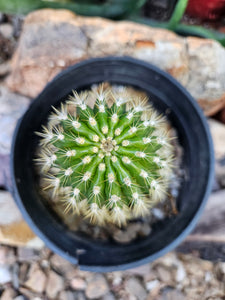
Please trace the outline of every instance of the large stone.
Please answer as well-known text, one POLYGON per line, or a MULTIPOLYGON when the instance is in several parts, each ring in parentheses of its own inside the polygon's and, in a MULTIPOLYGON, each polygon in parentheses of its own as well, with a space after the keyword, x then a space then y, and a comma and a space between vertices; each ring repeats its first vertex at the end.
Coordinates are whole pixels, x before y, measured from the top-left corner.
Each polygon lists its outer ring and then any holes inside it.
POLYGON ((26 17, 17 50, 12 61, 12 71, 7 81, 9 86, 12 90, 34 98, 54 76, 62 70, 71 65, 88 58, 112 55, 117 56, 131 56, 151 63, 168 72, 184 85, 197 100, 202 107, 206 115, 212 115, 221 108, 225 106, 225 49, 215 41, 196 38, 181 38, 169 30, 152 28, 148 26, 126 21, 117 22, 99 18, 82 17, 66 10, 58 10, 46 9, 33 12, 26 17))
POLYGON ((11 183, 10 179, 9 164, 9 158, 12 139, 13 134, 17 121, 22 115, 24 113, 30 102, 29 98, 10 92, 5 86, 0 86, 0 126, 1 130, 0 135, 0 187, 10 188, 11 183))
POLYGON ((218 43, 212 40, 202 39, 190 37, 185 40, 187 40, 187 46, 189 58, 189 74, 188 81, 186 87, 197 100, 198 98, 198 102, 203 109, 205 114, 209 116, 214 114, 218 111, 225 106, 225 51, 223 47, 218 43))
POLYGON ((5 191, 0 191, 0 243, 9 245, 18 246, 26 246, 33 247, 39 249, 43 247, 43 242, 38 238, 34 234, 28 226, 23 219, 19 210, 14 202, 10 193, 5 191))
POLYGON ((1 129, 0 140, 0 154, 5 154, 5 155, 10 153, 11 143, 14 129, 16 125, 17 121, 22 115, 24 113, 30 102, 30 99, 26 97, 10 92, 6 87, 2 86, 0 86, 0 125, 1 129))

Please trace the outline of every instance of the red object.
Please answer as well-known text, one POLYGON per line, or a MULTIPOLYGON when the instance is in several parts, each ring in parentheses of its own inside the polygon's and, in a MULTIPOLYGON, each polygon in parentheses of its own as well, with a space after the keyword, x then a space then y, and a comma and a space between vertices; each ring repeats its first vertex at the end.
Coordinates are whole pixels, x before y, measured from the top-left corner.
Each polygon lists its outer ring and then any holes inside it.
POLYGON ((188 3, 187 10, 186 8, 186 13, 191 16, 199 18, 203 20, 217 20, 221 18, 221 17, 225 15, 225 0, 189 0, 188 3))

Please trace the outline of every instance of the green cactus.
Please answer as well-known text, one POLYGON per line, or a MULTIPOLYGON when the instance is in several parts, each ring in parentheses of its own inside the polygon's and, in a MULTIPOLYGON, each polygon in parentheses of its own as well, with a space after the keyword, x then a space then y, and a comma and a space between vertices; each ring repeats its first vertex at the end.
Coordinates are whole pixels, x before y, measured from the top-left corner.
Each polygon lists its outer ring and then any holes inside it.
POLYGON ((46 188, 51 190, 52 195, 65 203, 65 212, 72 210, 75 214, 80 214, 89 219, 92 223, 103 224, 107 222, 111 222, 120 226, 126 224, 127 220, 149 214, 152 207, 165 198, 167 191, 169 179, 172 173, 172 157, 173 149, 168 136, 168 124, 164 117, 160 116, 149 103, 147 98, 143 99, 139 97, 133 98, 128 94, 126 89, 115 92, 100 85, 93 90, 80 93, 74 92, 70 99, 58 109, 53 108, 54 112, 50 116, 47 124, 38 135, 41 136, 39 153, 36 161, 41 167, 41 173, 46 182, 46 188), (93 108, 87 104, 94 101, 93 108))

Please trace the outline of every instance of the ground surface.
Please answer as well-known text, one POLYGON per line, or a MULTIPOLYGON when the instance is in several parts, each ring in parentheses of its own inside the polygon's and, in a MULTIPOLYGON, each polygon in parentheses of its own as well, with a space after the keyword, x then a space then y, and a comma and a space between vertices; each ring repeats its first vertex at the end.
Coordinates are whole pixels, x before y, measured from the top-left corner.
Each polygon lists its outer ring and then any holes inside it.
POLYGON ((116 299, 127 300, 194 300, 204 299, 211 300, 225 300, 225 263, 214 263, 202 260, 192 255, 177 255, 172 252, 154 262, 135 269, 121 272, 105 273, 104 274, 79 271, 79 269, 45 248, 40 252, 25 248, 14 248, 3 246, 0 249, 0 270, 1 300, 7 300, 12 299, 19 300, 32 299, 36 300, 41 299, 76 300, 93 299, 112 300, 116 299))

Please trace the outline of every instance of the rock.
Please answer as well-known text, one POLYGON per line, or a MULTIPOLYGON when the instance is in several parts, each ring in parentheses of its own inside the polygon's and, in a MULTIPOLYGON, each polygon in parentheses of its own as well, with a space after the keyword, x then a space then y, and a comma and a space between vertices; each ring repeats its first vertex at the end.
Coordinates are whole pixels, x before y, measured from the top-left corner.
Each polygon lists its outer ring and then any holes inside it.
POLYGON ((64 286, 64 282, 63 278, 54 272, 52 271, 50 271, 47 277, 46 293, 49 298, 51 298, 55 299, 58 293, 62 290, 64 286))
POLYGON ((1 24, 0 27, 0 34, 3 36, 8 39, 12 38, 13 34, 13 27, 12 25, 8 23, 3 23, 5 24, 1 24))
POLYGON ((143 223, 141 226, 140 231, 139 229, 138 233, 141 237, 145 237, 149 235, 150 234, 152 230, 149 224, 147 223, 143 223))
POLYGON ((75 16, 71 11, 61 10, 43 9, 31 13, 26 17, 18 46, 12 61, 12 71, 6 83, 12 90, 34 98, 56 74, 70 65, 91 57, 99 57, 111 55, 118 56, 128 55, 151 63, 168 72, 184 85, 197 100, 202 107, 206 115, 211 115, 225 106, 225 49, 215 41, 191 37, 187 38, 180 37, 168 30, 157 28, 152 28, 148 26, 127 21, 117 22, 100 18, 75 16))
POLYGON ((113 233, 113 238, 116 242, 123 243, 128 243, 133 240, 137 237, 139 231, 140 231, 142 224, 137 222, 136 223, 132 223, 128 224, 124 230, 118 229, 113 233))
POLYGON ((225 210, 224 200, 225 198, 225 189, 211 194, 208 201, 203 213, 198 223, 198 225, 192 234, 189 238, 191 238, 195 236, 200 236, 201 234, 200 240, 205 238, 209 240, 209 236, 212 240, 219 242, 221 239, 222 243, 225 239, 225 234, 224 230, 225 226, 225 218, 224 220, 225 210))
POLYGON ((146 264, 132 269, 130 269, 126 271, 125 272, 125 273, 133 275, 136 275, 144 277, 149 274, 150 270, 150 265, 148 264, 146 264))
POLYGON ((85 294, 88 299, 92 299, 99 298, 103 296, 109 292, 109 287, 107 282, 104 276, 100 274, 95 274, 97 275, 93 275, 89 282, 87 283, 87 287, 85 293, 85 294))
POLYGON ((19 296, 22 298, 18 300, 26 300, 28 299, 37 300, 41 299, 38 297, 38 293, 32 292, 31 290, 24 287, 19 287, 19 292, 23 295, 19 296))
POLYGON ((157 299, 160 300, 187 300, 191 298, 189 298, 187 299, 185 295, 181 292, 177 290, 167 290, 162 293, 162 295, 157 299))
POLYGON ((4 284, 12 281, 12 275, 7 266, 1 266, 0 269, 0 285, 3 285, 4 284))
POLYGON ((201 39, 193 37, 186 38, 189 56, 189 69, 190 75, 186 87, 197 100, 207 116, 213 115, 218 111, 225 106, 225 96, 224 92, 225 84, 225 74, 224 70, 225 62, 224 48, 222 48, 220 44, 214 41, 205 39, 201 39))
POLYGON ((0 164, 1 168, 0 175, 0 188, 5 188, 9 190, 11 188, 11 184, 10 167, 10 156, 9 154, 5 154, 5 155, 0 154, 0 164))
POLYGON ((222 189, 224 189, 225 187, 225 156, 222 160, 218 161, 216 161, 215 166, 215 172, 216 178, 215 182, 216 181, 218 185, 219 186, 217 190, 222 189))
POLYGON ((61 291, 59 294, 58 299, 61 300, 72 300, 76 299, 71 291, 61 291))
MULTIPOLYGON (((20 295, 16 297, 12 300, 26 300, 26 298, 22 295, 20 295)), ((39 300, 41 299, 36 297, 32 299, 39 300)))
POLYGON ((114 297, 113 293, 109 293, 105 295, 102 297, 102 300, 116 300, 115 295, 114 297))
POLYGON ((45 289, 46 283, 46 275, 40 269, 36 269, 30 274, 28 279, 25 283, 25 286, 33 291, 38 293, 42 293, 45 289))
POLYGON ((184 267, 182 263, 179 263, 177 266, 176 277, 176 281, 178 282, 182 282, 185 278, 187 275, 184 267))
POLYGON ((6 61, 0 64, 0 77, 3 77, 9 73, 10 73, 11 69, 11 65, 9 61, 6 61))
POLYGON ((27 275, 29 267, 30 266, 26 263, 22 263, 24 264, 21 264, 19 272, 19 279, 20 283, 22 283, 27 279, 27 275))
POLYGON ((0 250, 0 266, 3 265, 13 265, 15 263, 16 259, 16 257, 13 249, 12 248, 1 245, 0 250))
POLYGON ((11 143, 14 129, 16 125, 18 119, 20 118, 27 108, 30 102, 30 99, 26 97, 10 92, 6 87, 2 86, 0 86, 0 125, 1 129, 0 140, 0 154, 9 154, 10 152, 11 143))
POLYGON ((151 281, 146 282, 146 289, 149 291, 153 291, 151 290, 158 289, 160 287, 160 283, 159 280, 156 279, 151 281))
POLYGON ((11 188, 11 184, 9 166, 9 158, 12 139, 13 134, 17 121, 22 115, 24 113, 30 102, 28 98, 11 92, 5 87, 1 85, 0 88, 0 126, 1 130, 0 135, 0 186, 10 189, 11 188))
POLYGON ((39 257, 39 253, 34 250, 34 249, 26 247, 18 247, 17 252, 19 262, 29 261, 30 262, 34 260, 37 260, 39 257))
POLYGON ((76 299, 79 300, 86 300, 87 299, 84 294, 83 292, 76 292, 75 296, 76 294, 76 299))
POLYGON ((74 290, 85 290, 87 285, 84 279, 80 278, 76 278, 76 277, 72 279, 70 283, 71 288, 74 290))
POLYGON ((15 222, 19 222, 23 219, 22 218, 21 214, 16 205, 10 193, 5 191, 0 191, 0 226, 3 226, 11 224, 15 222))
POLYGON ((15 290, 11 288, 7 288, 1 295, 1 300, 11 300, 15 298, 17 294, 15 290))
POLYGON ((12 271, 12 284, 15 289, 18 289, 19 287, 19 265, 20 264, 16 263, 12 266, 11 273, 12 271))
POLYGON ((209 119, 209 124, 212 137, 213 141, 215 154, 215 158, 218 160, 223 159, 225 156, 225 125, 215 120, 211 119, 209 119))
POLYGON ((173 280, 172 275, 172 270, 169 269, 162 265, 158 265, 160 266, 157 266, 156 271, 157 276, 159 280, 170 285, 173 280))
POLYGON ((75 267, 69 262, 60 256, 56 254, 53 254, 50 259, 50 263, 53 269, 59 273, 63 275, 67 275, 65 274, 71 271, 74 271, 75 267))
POLYGON ((70 65, 80 61, 88 57, 86 51, 88 44, 88 39, 72 12, 64 10, 60 15, 57 11, 47 10, 42 11, 45 12, 39 16, 38 14, 31 14, 25 20, 23 27, 24 29, 20 37, 26 44, 22 44, 19 52, 14 55, 18 57, 12 61, 13 66, 18 58, 20 61, 17 70, 12 70, 14 76, 10 76, 8 83, 11 88, 19 92, 20 88, 17 84, 22 82, 20 77, 23 73, 25 81, 29 81, 31 89, 27 86, 23 94, 28 94, 32 97, 36 96, 51 78, 52 78, 60 71, 70 65), (18 56, 21 51, 28 57, 26 61, 20 60, 18 56), (36 75, 32 72, 37 60, 40 64, 36 71, 36 75), (27 71, 21 73, 19 69, 26 65, 27 71), (37 34, 41 48, 37 47, 36 40, 37 34), (48 19, 49 24, 47 27, 43 26, 48 19), (40 81, 40 84, 36 85, 34 81, 40 81), (51 57, 49 57, 49 53, 51 53, 51 57), (40 52, 40 49, 45 50, 40 52))
POLYGON ((143 286, 137 278, 133 277, 130 277, 125 283, 125 288, 127 292, 131 295, 135 296, 137 298, 135 299, 141 300, 146 299, 147 295, 147 294, 143 286))
POLYGON ((32 241, 35 237, 35 236, 28 226, 23 220, 21 214, 13 200, 11 194, 8 192, 0 190, 0 243, 10 245, 25 246, 30 243, 32 246, 32 241))

